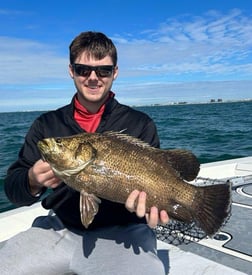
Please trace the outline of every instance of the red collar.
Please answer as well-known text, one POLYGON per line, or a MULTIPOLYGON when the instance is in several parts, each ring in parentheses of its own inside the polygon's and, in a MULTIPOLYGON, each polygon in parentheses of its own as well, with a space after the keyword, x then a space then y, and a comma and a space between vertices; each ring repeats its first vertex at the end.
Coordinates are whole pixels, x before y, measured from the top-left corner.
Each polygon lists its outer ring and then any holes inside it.
MULTIPOLYGON (((96 113, 91 113, 82 105, 80 103, 77 98, 77 96, 75 96, 74 101, 74 108, 75 106, 74 114, 74 118, 80 126, 83 129, 87 132, 95 132, 99 125, 101 120, 101 118, 104 112, 106 104, 106 102, 102 105, 96 113)), ((114 97, 115 94, 112 92, 109 93, 109 98, 114 97)))

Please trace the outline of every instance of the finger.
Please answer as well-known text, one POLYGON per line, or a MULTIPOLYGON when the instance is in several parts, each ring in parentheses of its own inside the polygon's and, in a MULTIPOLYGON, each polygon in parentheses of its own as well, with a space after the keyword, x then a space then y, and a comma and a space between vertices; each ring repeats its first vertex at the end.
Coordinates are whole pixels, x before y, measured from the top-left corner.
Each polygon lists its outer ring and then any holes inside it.
POLYGON ((52 170, 49 170, 49 171, 41 173, 36 176, 37 182, 47 187, 49 187, 51 182, 55 180, 56 178, 52 170))
POLYGON ((49 163, 46 162, 41 159, 37 161, 34 165, 34 169, 40 173, 44 173, 50 170, 51 170, 51 168, 49 164, 49 163))
POLYGON ((61 180, 55 177, 54 177, 52 178, 51 178, 45 181, 44 184, 45 187, 56 188, 61 182, 61 180))
POLYGON ((57 181, 57 182, 51 184, 50 187, 51 188, 57 188, 61 183, 61 181, 57 181))
POLYGON ((145 216, 146 212, 146 198, 147 196, 145 192, 140 192, 139 194, 137 203, 136 208, 136 212, 137 216, 141 218, 145 216))
POLYGON ((160 211, 160 223, 164 225, 168 223, 169 221, 169 217, 166 211, 165 210, 161 210, 163 211, 160 211))
POLYGON ((156 227, 158 223, 159 219, 159 217, 158 208, 154 206, 152 208, 151 206, 150 213, 147 215, 146 216, 147 224, 152 228, 156 227))
POLYGON ((125 207, 126 207, 128 211, 133 212, 135 211, 135 208, 136 202, 140 192, 137 190, 135 190, 131 192, 127 199, 125 203, 125 207))

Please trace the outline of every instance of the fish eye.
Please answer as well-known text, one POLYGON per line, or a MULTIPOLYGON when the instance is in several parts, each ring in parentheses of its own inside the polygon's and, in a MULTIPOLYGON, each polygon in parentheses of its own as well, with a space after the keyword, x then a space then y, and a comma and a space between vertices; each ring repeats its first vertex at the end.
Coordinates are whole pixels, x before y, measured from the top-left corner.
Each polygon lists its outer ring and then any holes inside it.
POLYGON ((61 143, 62 139, 60 138, 56 138, 55 141, 57 143, 61 143))

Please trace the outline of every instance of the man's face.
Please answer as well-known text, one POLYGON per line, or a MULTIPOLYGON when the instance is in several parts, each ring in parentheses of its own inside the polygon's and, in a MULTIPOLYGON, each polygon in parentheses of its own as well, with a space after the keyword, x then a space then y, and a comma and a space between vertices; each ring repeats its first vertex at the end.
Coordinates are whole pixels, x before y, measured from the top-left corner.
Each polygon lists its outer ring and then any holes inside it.
MULTIPOLYGON (((69 74, 73 79, 77 90, 78 98, 81 104, 86 107, 91 104, 100 107, 104 102, 107 98, 108 94, 111 89, 113 81, 117 77, 118 71, 118 66, 114 67, 113 71, 112 71, 111 75, 103 77, 94 71, 90 71, 90 75, 86 76, 79 75, 77 68, 76 70, 69 64, 69 74)), ((96 60, 89 56, 84 52, 75 60, 75 64, 81 64, 91 66, 96 66, 113 65, 111 57, 107 56, 100 60, 96 60)))

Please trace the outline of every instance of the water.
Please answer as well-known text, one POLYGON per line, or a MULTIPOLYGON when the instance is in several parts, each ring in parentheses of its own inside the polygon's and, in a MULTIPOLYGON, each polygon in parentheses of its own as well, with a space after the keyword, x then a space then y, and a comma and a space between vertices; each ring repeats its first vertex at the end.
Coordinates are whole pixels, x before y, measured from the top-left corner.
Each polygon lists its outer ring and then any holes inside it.
MULTIPOLYGON (((136 108, 149 114, 154 120, 157 126, 161 142, 161 148, 183 148, 193 151, 201 163, 211 162, 241 157, 252 156, 252 143, 251 139, 252 135, 252 101, 248 102, 221 103, 209 104, 181 105, 141 107, 136 108)), ((18 112, 16 113, 0 113, 0 178, 0 212, 4 211, 13 207, 6 197, 3 190, 3 182, 8 166, 17 158, 19 150, 24 140, 24 137, 34 119, 43 112, 18 112)))
POLYGON ((252 129, 252 101, 248 102, 221 103, 211 104, 179 105, 140 108, 148 114, 155 120, 157 126, 161 142, 161 148, 184 148, 193 151, 199 159, 201 163, 211 162, 252 155, 252 143, 251 139, 252 129))

